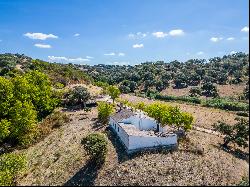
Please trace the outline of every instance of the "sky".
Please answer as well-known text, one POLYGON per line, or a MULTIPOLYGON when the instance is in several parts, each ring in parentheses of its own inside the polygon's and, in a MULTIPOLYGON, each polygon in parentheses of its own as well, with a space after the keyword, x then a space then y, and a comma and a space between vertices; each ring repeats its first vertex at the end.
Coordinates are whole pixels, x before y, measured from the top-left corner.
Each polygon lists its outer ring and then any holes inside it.
POLYGON ((53 62, 84 64, 92 65, 97 64, 132 65, 148 61, 163 61, 168 62, 174 60, 185 61, 192 58, 206 59, 217 56, 221 56, 238 52, 249 52, 249 0, 34 0, 0 0, 0 53, 15 53, 24 54, 33 58, 53 62))

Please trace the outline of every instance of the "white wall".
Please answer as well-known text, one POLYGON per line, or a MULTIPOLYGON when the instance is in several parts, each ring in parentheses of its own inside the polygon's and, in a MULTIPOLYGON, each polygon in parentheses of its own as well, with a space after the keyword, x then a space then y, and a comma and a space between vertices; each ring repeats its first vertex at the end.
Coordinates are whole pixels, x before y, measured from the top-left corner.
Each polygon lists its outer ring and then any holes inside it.
MULTIPOLYGON (((157 129, 157 125, 156 121, 152 118, 150 118, 144 114, 141 114, 141 117, 140 114, 136 114, 138 115, 132 116, 127 119, 122 120, 122 122, 126 123, 130 123, 134 125, 137 129, 142 130, 147 130, 145 131, 151 130, 155 130, 157 129)), ((160 128, 160 132, 164 132, 164 130, 161 126, 160 128)))
MULTIPOLYGON (((166 137, 146 136, 148 137, 140 136, 130 136, 124 131, 122 127, 111 118, 110 117, 109 125, 117 134, 125 146, 128 151, 132 151, 136 149, 140 149, 149 147, 149 148, 157 146, 164 146, 173 145, 177 145, 177 135, 175 134, 168 134, 170 135, 166 137), (119 127, 119 132, 118 130, 119 127)), ((156 123, 149 119, 144 119, 143 124, 145 124, 144 126, 145 130, 147 128, 151 128, 151 127, 156 125, 156 123)), ((133 122, 138 128, 138 118, 130 118, 133 122)), ((126 122, 130 122, 132 121, 128 121, 126 122)))
POLYGON ((117 134, 120 138, 121 140, 128 149, 129 146, 129 138, 128 134, 124 131, 122 127, 111 118, 110 117, 109 125, 117 134), (118 130, 119 127, 119 132, 118 130))
POLYGON ((133 136, 129 136, 129 145, 128 150, 140 149, 141 148, 151 147, 160 146, 177 145, 177 135, 175 134, 172 135, 167 137, 151 137, 133 136))

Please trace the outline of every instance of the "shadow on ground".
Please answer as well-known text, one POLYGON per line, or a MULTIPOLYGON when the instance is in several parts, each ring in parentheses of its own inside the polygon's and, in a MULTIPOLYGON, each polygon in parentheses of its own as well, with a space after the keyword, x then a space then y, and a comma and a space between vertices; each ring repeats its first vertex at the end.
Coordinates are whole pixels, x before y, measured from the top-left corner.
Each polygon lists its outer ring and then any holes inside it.
POLYGON ((172 153, 177 149, 169 149, 165 147, 160 147, 152 149, 138 151, 134 153, 132 153, 128 155, 124 147, 117 136, 110 128, 106 128, 106 133, 108 138, 111 142, 116 150, 117 155, 118 159, 118 163, 120 163, 124 162, 128 160, 134 159, 134 158, 142 156, 146 154, 159 154, 157 153, 166 154, 172 153))
POLYGON ((130 157, 129 154, 128 156, 124 147, 120 141, 115 133, 109 128, 108 129, 107 127, 106 132, 108 138, 111 142, 116 150, 117 155, 118 159, 118 163, 124 162, 125 161, 131 158, 130 157))
POLYGON ((89 160, 86 165, 82 168, 71 178, 62 186, 93 186, 96 178, 98 174, 98 171, 101 169, 102 165, 103 164, 98 164, 95 162, 91 160, 89 160))
POLYGON ((216 149, 221 149, 226 152, 231 154, 235 157, 239 159, 241 159, 247 161, 249 164, 249 153, 243 151, 239 149, 227 148, 226 148, 221 145, 217 146, 219 145, 214 145, 214 147, 218 148, 216 149))

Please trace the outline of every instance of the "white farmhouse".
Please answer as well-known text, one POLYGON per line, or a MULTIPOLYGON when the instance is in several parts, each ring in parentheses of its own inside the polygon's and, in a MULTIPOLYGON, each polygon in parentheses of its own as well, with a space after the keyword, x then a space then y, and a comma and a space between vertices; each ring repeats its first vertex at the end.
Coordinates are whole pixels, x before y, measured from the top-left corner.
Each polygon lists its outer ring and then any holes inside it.
POLYGON ((172 148, 177 146, 177 135, 171 131, 169 127, 164 128, 160 127, 160 133, 154 133, 157 128, 157 124, 154 119, 149 117, 142 112, 138 111, 133 112, 132 109, 127 108, 119 111, 114 114, 110 117, 109 125, 111 129, 115 132, 124 146, 128 154, 141 150, 152 149, 159 147, 168 147, 172 148))

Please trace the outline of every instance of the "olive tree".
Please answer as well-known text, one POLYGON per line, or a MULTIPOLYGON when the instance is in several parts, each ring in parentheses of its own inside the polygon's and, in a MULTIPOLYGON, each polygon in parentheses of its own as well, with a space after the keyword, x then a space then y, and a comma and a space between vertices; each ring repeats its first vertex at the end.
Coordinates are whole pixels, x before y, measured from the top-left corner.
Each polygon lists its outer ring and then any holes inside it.
POLYGON ((233 126, 220 121, 216 124, 213 125, 214 129, 225 135, 224 140, 223 146, 228 148, 228 144, 231 142, 236 144, 241 147, 245 148, 248 146, 249 134, 249 121, 243 118, 237 118, 237 120, 238 122, 234 125, 233 126))
POLYGON ((69 102, 71 102, 83 105, 85 109, 86 107, 86 103, 90 98, 91 97, 89 92, 88 92, 87 88, 81 86, 77 86, 75 87, 71 90, 70 91, 67 96, 69 100, 69 102))

